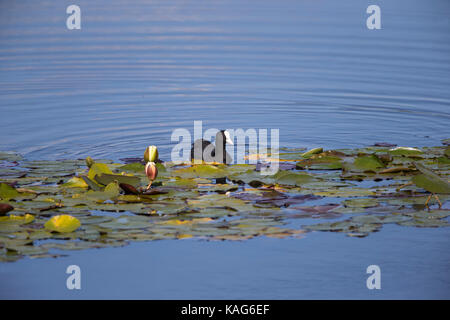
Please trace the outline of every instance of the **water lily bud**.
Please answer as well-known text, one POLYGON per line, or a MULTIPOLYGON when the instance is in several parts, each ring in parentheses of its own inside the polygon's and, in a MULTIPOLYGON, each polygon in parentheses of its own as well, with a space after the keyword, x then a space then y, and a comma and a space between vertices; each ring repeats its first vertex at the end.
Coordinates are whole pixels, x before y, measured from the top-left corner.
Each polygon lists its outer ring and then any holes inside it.
POLYGON ((145 172, 149 180, 151 181, 155 180, 158 174, 158 170, 155 163, 153 162, 148 162, 145 167, 145 172))
POLYGON ((95 163, 93 159, 89 156, 85 159, 87 167, 89 168, 95 163))
POLYGON ((148 147, 147 147, 144 154, 144 158, 145 162, 156 162, 158 158, 158 151, 156 146, 150 146, 148 147))

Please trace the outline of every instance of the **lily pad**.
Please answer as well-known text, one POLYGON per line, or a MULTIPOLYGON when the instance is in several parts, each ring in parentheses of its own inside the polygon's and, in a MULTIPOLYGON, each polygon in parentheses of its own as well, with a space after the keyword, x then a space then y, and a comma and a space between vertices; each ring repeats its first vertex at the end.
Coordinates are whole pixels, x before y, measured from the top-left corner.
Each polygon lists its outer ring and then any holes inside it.
POLYGON ((139 186, 141 182, 141 178, 134 176, 121 175, 113 174, 108 174, 105 173, 97 175, 93 178, 99 183, 105 185, 109 184, 115 181, 119 183, 123 183, 131 185, 135 187, 139 186))
POLYGON ((76 177, 74 177, 70 179, 64 184, 61 186, 68 187, 86 188, 87 188, 88 184, 82 178, 76 177))
POLYGON ((145 166, 144 164, 140 163, 129 163, 118 168, 119 171, 136 172, 144 172, 145 166))
POLYGON ((408 156, 419 156, 423 154, 423 150, 422 152, 420 149, 409 147, 395 147, 397 148, 390 149, 389 152, 391 155, 408 156))
POLYGON ((101 163, 94 163, 90 168, 88 174, 89 179, 94 180, 95 180, 95 176, 103 174, 113 174, 113 173, 107 164, 101 163))
POLYGON ((304 158, 308 158, 314 155, 314 154, 318 154, 323 152, 323 148, 315 148, 313 149, 312 149, 302 154, 303 159, 304 158))
POLYGON ((7 201, 11 199, 13 199, 19 196, 20 193, 16 191, 16 189, 5 183, 0 183, 0 198, 7 201))
POLYGON ((378 168, 384 168, 385 166, 381 160, 375 155, 371 155, 367 156, 363 156, 357 157, 354 161, 353 165, 357 170, 364 171, 372 171, 376 172, 378 168))
POLYGON ((227 175, 223 165, 221 166, 217 166, 206 164, 201 164, 197 165, 194 165, 190 167, 180 169, 172 171, 172 176, 177 176, 181 178, 221 178, 227 175))
POLYGON ((81 225, 80 221, 76 218, 72 216, 68 215, 56 215, 58 216, 54 216, 46 222, 44 226, 48 230, 61 233, 69 233, 74 231, 80 227, 81 225))

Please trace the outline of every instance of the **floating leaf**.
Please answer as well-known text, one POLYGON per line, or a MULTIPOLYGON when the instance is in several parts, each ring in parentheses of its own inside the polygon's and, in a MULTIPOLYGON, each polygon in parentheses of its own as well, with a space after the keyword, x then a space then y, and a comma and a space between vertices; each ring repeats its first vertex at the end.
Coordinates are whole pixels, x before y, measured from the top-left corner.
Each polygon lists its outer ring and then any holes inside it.
POLYGON ((171 186, 185 188, 195 188, 197 187, 197 183, 195 180, 191 179, 186 179, 178 178, 171 181, 164 182, 163 185, 166 186, 171 186))
POLYGON ((317 181, 317 179, 307 174, 298 173, 290 171, 283 171, 281 170, 273 176, 273 178, 277 183, 282 184, 298 186, 300 186, 304 184, 312 182, 317 181))
POLYGON ((385 166, 376 155, 371 155, 367 156, 361 156, 355 159, 354 163, 353 164, 356 169, 364 171, 375 171, 379 168, 384 168, 385 166))
POLYGON ((420 149, 408 147, 397 147, 389 150, 389 153, 393 155, 406 156, 415 156, 422 155, 423 153, 420 149))
POLYGON ((89 178, 90 177, 85 176, 81 176, 81 177, 84 181, 89 187, 90 188, 95 191, 99 191, 102 190, 102 187, 97 183, 89 178))
POLYGON ((94 179, 99 183, 106 185, 116 181, 119 183, 123 183, 131 185, 135 187, 139 186, 141 182, 141 178, 134 176, 120 175, 114 174, 110 174, 102 173, 104 174, 96 175, 94 179))
POLYGON ((304 160, 296 163, 297 169, 323 170, 337 170, 342 169, 342 160, 340 157, 334 156, 321 156, 317 157, 311 157, 311 159, 304 160))
POLYGON ((301 155, 304 158, 308 158, 315 154, 318 154, 323 152, 323 148, 316 148, 312 149, 306 152, 301 155))
POLYGON ((0 183, 0 198, 7 201, 8 200, 13 199, 19 196, 19 192, 16 191, 16 189, 5 183, 0 183))
POLYGON ((426 190, 433 193, 438 193, 449 194, 450 192, 450 183, 442 179, 437 179, 434 177, 428 175, 422 174, 420 174, 413 177, 412 180, 417 186, 426 190))
POLYGON ((47 239, 52 237, 52 233, 49 232, 44 230, 38 230, 31 232, 29 235, 29 239, 32 240, 42 240, 47 239))
POLYGON ((432 193, 437 193, 450 194, 450 183, 432 171, 426 168, 421 164, 414 162, 415 167, 422 172, 422 174, 417 175, 412 178, 413 183, 419 187, 424 189, 432 193))
POLYGON ((225 166, 217 166, 206 164, 200 164, 198 165, 194 165, 190 167, 179 169, 172 172, 172 175, 177 176, 183 178, 198 178, 196 177, 205 178, 221 178, 226 176, 226 172, 224 169, 225 166))
POLYGON ((144 172, 145 165, 141 163, 131 163, 124 165, 118 168, 120 171, 135 172, 144 172))
POLYGON ((102 202, 106 200, 110 200, 116 198, 120 193, 120 189, 117 183, 115 182, 111 182, 105 187, 104 191, 90 191, 85 194, 84 197, 81 198, 78 203, 83 203, 82 199, 84 198, 91 199, 95 201, 100 201, 102 202))
MULTIPOLYGON (((387 146, 332 150, 313 154, 303 159, 299 150, 288 149, 280 155, 279 169, 274 175, 261 175, 265 163, 228 165, 206 164, 185 167, 169 162, 155 164, 160 172, 156 187, 141 194, 140 185, 147 181, 140 159, 127 159, 128 165, 116 164, 109 160, 91 164, 91 177, 111 176, 110 180, 98 183, 86 176, 85 161, 79 160, 0 162, 0 175, 4 174, 2 181, 10 192, 12 187, 15 196, 1 201, 6 208, 14 207, 13 215, 0 219, 0 261, 14 261, 24 256, 35 257, 53 256, 45 251, 51 249, 76 250, 124 245, 131 241, 144 241, 191 238, 217 240, 243 240, 263 236, 273 238, 300 237, 304 231, 281 226, 298 222, 297 218, 332 219, 325 224, 309 225, 308 230, 335 231, 354 237, 366 237, 388 223, 413 226, 444 227, 448 225, 449 209, 424 211, 427 197, 420 186, 413 185, 396 190, 399 186, 424 176, 436 184, 436 178, 448 182, 450 167, 446 153, 448 147, 424 147, 420 155, 391 154, 387 146), (78 218, 83 227, 64 233, 52 233, 46 228, 47 218, 56 215, 68 215, 78 218), (115 180, 136 179, 137 186, 127 186, 121 189, 115 180), (56 239, 58 243, 35 244, 33 240, 56 239), (345 220, 335 221, 343 214, 352 214, 345 220), (413 165, 419 159, 419 176, 413 165), (32 222, 26 218, 29 213, 35 216, 32 222), (310 172, 298 172, 296 168, 310 172), (116 217, 118 212, 123 212, 122 216, 116 217)), ((450 195, 440 193, 439 197, 446 208, 450 195)), ((416 180, 418 185, 425 182, 416 180)))
POLYGON ((393 168, 388 168, 383 170, 378 173, 382 174, 399 173, 403 173, 413 171, 414 169, 407 167, 391 167, 393 168))
POLYGON ((425 218, 418 218, 401 222, 397 223, 402 226, 423 227, 431 228, 444 227, 449 226, 450 224, 446 221, 438 219, 432 219, 424 217, 425 218))
POLYGON ((444 153, 447 158, 450 158, 450 147, 448 147, 445 149, 445 153, 444 153))
POLYGON ((103 174, 113 174, 113 173, 107 165, 108 164, 100 163, 94 163, 90 168, 88 174, 88 178, 94 181, 95 180, 95 176, 103 174))
POLYGON ((10 161, 10 162, 14 161, 18 161, 22 160, 22 156, 14 152, 8 152, 0 151, 0 160, 10 161))
POLYGON ((64 184, 61 186, 68 187, 86 188, 87 188, 88 184, 82 178, 76 177, 74 177, 70 179, 64 184))
POLYGON ((360 198, 356 199, 351 199, 343 201, 342 204, 347 207, 366 208, 374 207, 379 206, 379 200, 374 198, 360 198))
POLYGON ((9 223, 26 224, 30 223, 34 221, 34 216, 30 214, 26 214, 22 216, 18 215, 11 215, 3 217, 0 217, 0 223, 9 223))
POLYGON ((81 225, 80 221, 76 218, 72 216, 68 215, 56 215, 58 216, 54 216, 46 222, 44 226, 48 230, 61 233, 69 233, 74 231, 80 227, 81 225))

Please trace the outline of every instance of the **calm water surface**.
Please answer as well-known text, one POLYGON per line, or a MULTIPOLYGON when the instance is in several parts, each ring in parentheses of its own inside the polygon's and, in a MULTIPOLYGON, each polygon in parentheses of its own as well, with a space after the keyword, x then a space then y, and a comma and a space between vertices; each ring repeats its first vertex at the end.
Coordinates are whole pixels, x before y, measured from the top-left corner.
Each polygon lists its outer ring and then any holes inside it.
MULTIPOLYGON (((161 157, 167 160, 172 146, 170 136, 174 128, 193 129, 193 120, 203 120, 205 128, 280 128, 280 145, 290 147, 358 147, 380 142, 390 142, 405 146, 439 145, 441 139, 450 138, 450 2, 446 0, 376 1, 382 11, 382 30, 368 30, 365 25, 367 1, 233 1, 75 1, 82 9, 82 29, 70 31, 65 27, 66 8, 72 1, 0 1, 0 150, 16 150, 30 159, 53 159, 91 156, 116 159, 141 155, 147 144, 159 145, 161 157)), ((40 297, 227 298, 403 298, 450 298, 449 229, 417 229, 389 226, 365 239, 351 239, 339 234, 309 233, 302 239, 283 240, 259 239, 237 243, 211 243, 199 241, 165 241, 135 244, 124 248, 81 251, 60 259, 23 260, 16 263, 0 265, 0 297, 40 297), (65 289, 65 267, 72 263, 79 264, 86 276, 84 289, 75 294, 65 289), (383 289, 375 294, 365 288, 365 268, 370 264, 379 264, 383 272, 383 289)))

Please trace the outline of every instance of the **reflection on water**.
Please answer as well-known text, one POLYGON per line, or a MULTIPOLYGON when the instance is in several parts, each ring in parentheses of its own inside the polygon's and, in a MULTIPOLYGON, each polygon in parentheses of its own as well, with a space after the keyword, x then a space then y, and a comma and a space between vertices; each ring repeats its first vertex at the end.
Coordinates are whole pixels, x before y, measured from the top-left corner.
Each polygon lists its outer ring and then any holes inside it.
POLYGON ((450 65, 449 3, 445 0, 426 3, 419 1, 382 2, 382 30, 368 30, 365 25, 367 3, 354 0, 343 3, 332 1, 286 1, 281 7, 277 1, 260 1, 256 4, 239 1, 98 1, 77 1, 82 11, 82 29, 68 31, 65 25, 67 3, 36 1, 0 2, 0 102, 2 133, 0 148, 26 153, 29 158, 64 158, 90 156, 114 158, 141 154, 147 144, 158 144, 163 158, 168 157, 171 148, 170 135, 174 128, 183 127, 193 130, 193 120, 203 120, 205 127, 228 128, 280 128, 280 145, 294 147, 354 147, 384 141, 405 145, 438 145, 441 138, 448 138, 450 65))

